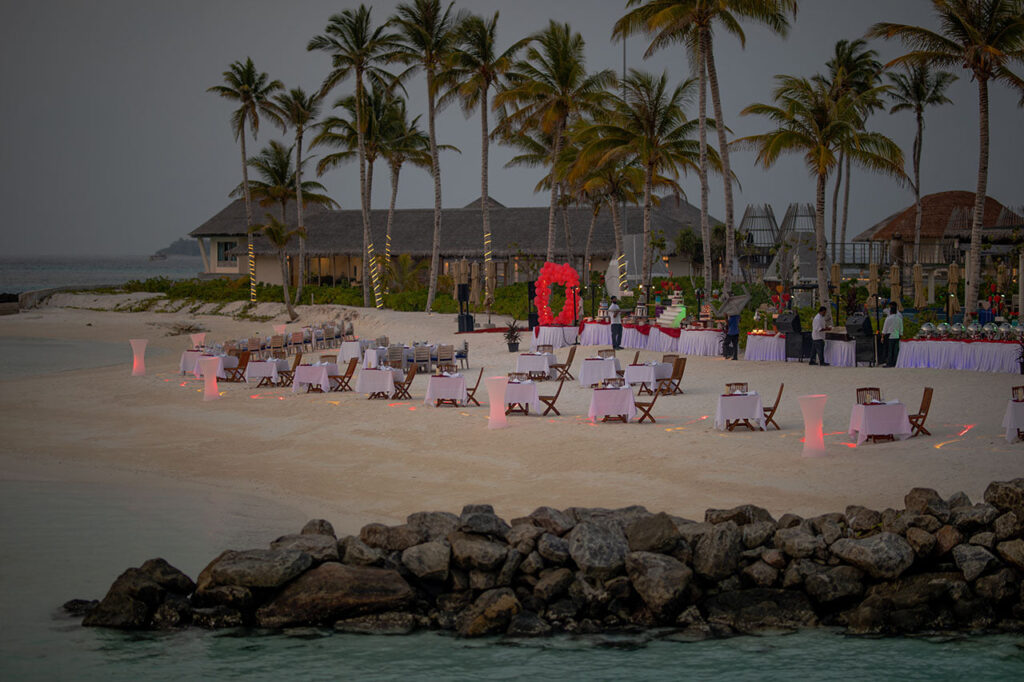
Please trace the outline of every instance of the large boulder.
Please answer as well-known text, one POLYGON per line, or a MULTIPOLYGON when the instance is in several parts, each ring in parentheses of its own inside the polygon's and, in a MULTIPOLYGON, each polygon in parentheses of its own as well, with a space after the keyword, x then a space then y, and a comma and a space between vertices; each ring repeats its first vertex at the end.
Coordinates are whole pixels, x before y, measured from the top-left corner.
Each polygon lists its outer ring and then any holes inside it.
POLYGON ((521 553, 526 555, 535 550, 537 541, 541 535, 545 532, 544 529, 532 523, 514 523, 506 539, 510 546, 514 547, 521 553))
POLYGON ((843 615, 851 634, 903 633, 935 628, 939 626, 950 605, 955 603, 967 588, 960 575, 953 573, 923 573, 909 576, 870 587, 864 601, 843 615))
POLYGON ((131 630, 150 628, 152 613, 163 600, 168 592, 148 575, 137 568, 129 568, 115 580, 102 600, 86 614, 82 624, 86 626, 92 626, 131 630))
POLYGON ((935 490, 927 488, 913 488, 905 497, 905 507, 907 511, 923 515, 930 515, 942 522, 949 520, 950 512, 948 504, 935 490))
POLYGON ((972 533, 985 530, 996 518, 1000 512, 996 507, 990 504, 981 503, 971 506, 959 507, 951 511, 950 523, 963 532, 972 533))
POLYGON ((818 621, 812 606, 806 595, 799 591, 779 589, 754 588, 745 590, 723 592, 705 599, 701 604, 701 609, 707 616, 707 622, 717 629, 752 634, 765 630, 792 629, 817 626, 818 621))
POLYGON ((413 597, 413 591, 396 570, 352 566, 335 563, 325 563, 307 572, 284 588, 275 598, 256 612, 256 623, 262 627, 276 628, 299 625, 332 624, 346 616, 399 609, 413 597))
POLYGON ((928 557, 936 547, 936 540, 935 536, 920 528, 909 528, 906 533, 906 538, 917 556, 922 557, 928 557))
POLYGON ((299 534, 310 535, 308 534, 329 536, 336 540, 336 534, 331 523, 323 519, 312 519, 306 523, 299 534))
POLYGON ((458 530, 463 532, 494 536, 505 540, 511 528, 509 524, 492 512, 480 511, 464 511, 459 518, 458 530))
POLYGON ((826 571, 815 573, 808 576, 804 581, 805 590, 817 603, 827 603, 859 596, 863 593, 864 589, 862 571, 852 566, 836 566, 826 571))
POLYGON ((453 555, 457 563, 462 567, 487 571, 495 570, 505 561, 507 545, 489 539, 485 536, 456 531, 449 535, 453 555))
POLYGON ((312 566, 313 560, 307 553, 293 550, 277 549, 261 550, 226 551, 203 570, 198 582, 202 588, 206 582, 209 586, 218 585, 235 585, 251 588, 272 588, 280 586, 301 574, 312 566))
POLYGON ((363 527, 360 532, 360 539, 369 546, 388 551, 402 551, 407 548, 426 541, 427 537, 427 532, 423 527, 406 524, 390 527, 377 523, 373 523, 363 527))
POLYGON ((508 588, 497 588, 485 592, 479 596, 475 602, 458 616, 456 626, 458 634, 465 637, 473 637, 506 631, 512 618, 521 611, 521 606, 513 591, 508 588))
POLYGON ((424 580, 443 581, 448 578, 451 551, 448 545, 441 542, 429 542, 411 547, 403 551, 401 556, 402 564, 413 574, 417 577, 424 580))
POLYGON ((570 555, 575 563, 585 574, 597 578, 609 578, 621 573, 624 566, 625 556, 628 551, 628 543, 623 533, 618 525, 585 521, 577 524, 567 536, 570 555))
POLYGON ((572 582, 574 577, 572 572, 567 568, 558 568, 545 571, 540 575, 540 578, 533 588, 533 595, 539 599, 546 602, 550 601, 564 593, 572 582))
POLYGON ((882 533, 861 539, 839 539, 831 547, 831 552, 838 558, 863 570, 876 579, 891 580, 898 577, 914 563, 915 552, 903 537, 887 532, 882 533))
POLYGON ((851 505, 846 508, 845 513, 848 527, 853 537, 863 537, 878 532, 882 522, 881 514, 877 511, 857 505, 851 505))
POLYGON ((1017 540, 1002 542, 995 547, 1000 557, 1008 563, 1014 566, 1019 570, 1024 572, 1024 540, 1018 539, 1017 540))
POLYGON ((998 516, 993 523, 993 529, 996 539, 1000 541, 1007 540, 1020 536, 1024 531, 1024 516, 1019 516, 1014 512, 1010 511, 998 516))
POLYGON ((505 634, 511 637, 535 637, 546 636, 550 634, 552 630, 551 626, 538 616, 536 613, 528 611, 522 611, 513 617, 505 634))
POLYGON ((637 519, 626 528, 626 535, 630 550, 636 552, 640 551, 651 552, 667 552, 675 548, 682 536, 674 520, 668 514, 659 513, 652 516, 637 519))
POLYGON ((196 584, 184 573, 161 558, 156 558, 145 561, 139 568, 142 573, 148 576, 156 583, 169 592, 184 596, 191 594, 196 589, 196 584))
POLYGON ((556 564, 562 564, 568 561, 569 557, 569 545, 567 540, 549 533, 543 533, 536 543, 537 551, 541 557, 556 564))
POLYGON ((446 539, 449 534, 457 528, 459 521, 459 517, 449 512, 418 512, 407 516, 406 525, 419 531, 424 537, 426 541, 440 541, 446 539))
POLYGON ((984 493, 984 500, 1001 512, 1013 512, 1020 518, 1024 518, 1024 478, 1019 478, 1009 481, 996 481, 989 484, 984 493))
POLYGON ((964 537, 961 532, 951 525, 947 524, 939 529, 934 535, 936 542, 934 550, 936 555, 942 557, 963 541, 964 537))
POLYGON ((998 560, 984 547, 966 544, 961 544, 953 548, 953 557, 957 566, 963 573, 965 580, 972 582, 980 576, 989 568, 998 564, 998 560))
POLYGON ((292 550, 303 552, 309 555, 315 562, 320 563, 327 561, 339 561, 339 556, 336 538, 332 535, 308 533, 304 534, 286 535, 271 542, 271 549, 292 550))
POLYGON ((569 515, 552 507, 542 506, 533 511, 530 516, 534 524, 548 532, 557 536, 561 536, 570 531, 575 525, 575 520, 569 515))
POLYGON ((352 565, 365 566, 381 565, 384 561, 384 555, 382 551, 365 543, 358 536, 349 536, 339 542, 339 553, 343 563, 352 565))
POLYGON ((634 588, 654 614, 665 614, 677 608, 684 596, 693 576, 691 569, 672 557, 650 552, 630 552, 626 557, 626 571, 634 588))
POLYGON ((335 622, 334 631, 350 634, 392 635, 401 635, 408 634, 415 630, 417 623, 416 618, 412 613, 401 611, 386 612, 362 615, 344 619, 335 622))
POLYGON ((772 538, 776 530, 776 523, 764 521, 765 522, 756 522, 742 526, 741 531, 744 546, 749 549, 755 548, 762 545, 772 538))
POLYGON ((792 558, 808 558, 826 547, 822 537, 811 534, 804 525, 777 530, 773 541, 776 547, 792 558))
POLYGON ((754 505, 746 504, 729 509, 722 510, 718 509, 708 509, 705 513, 705 521, 712 524, 719 524, 731 521, 740 526, 758 522, 764 522, 777 523, 768 511, 754 505))
POLYGON ((713 580, 720 580, 730 576, 735 573, 743 550, 742 536, 737 525, 732 520, 712 526, 710 530, 701 536, 696 545, 694 554, 693 565, 694 570, 700 575, 713 580))
POLYGON ((779 570, 762 560, 758 560, 743 569, 742 573, 755 587, 772 587, 778 578, 779 570))

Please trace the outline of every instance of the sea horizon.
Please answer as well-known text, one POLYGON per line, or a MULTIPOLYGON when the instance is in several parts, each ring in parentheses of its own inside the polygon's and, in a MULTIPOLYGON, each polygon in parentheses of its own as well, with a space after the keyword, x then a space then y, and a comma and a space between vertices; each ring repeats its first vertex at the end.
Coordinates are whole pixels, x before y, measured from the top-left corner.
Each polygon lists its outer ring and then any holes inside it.
POLYGON ((166 277, 172 279, 185 279, 197 276, 202 269, 202 259, 197 256, 183 256, 171 255, 161 260, 150 260, 150 255, 16 256, 5 255, 0 257, 0 293, 14 294, 66 286, 90 286, 117 285, 132 280, 142 280, 153 277, 166 277))

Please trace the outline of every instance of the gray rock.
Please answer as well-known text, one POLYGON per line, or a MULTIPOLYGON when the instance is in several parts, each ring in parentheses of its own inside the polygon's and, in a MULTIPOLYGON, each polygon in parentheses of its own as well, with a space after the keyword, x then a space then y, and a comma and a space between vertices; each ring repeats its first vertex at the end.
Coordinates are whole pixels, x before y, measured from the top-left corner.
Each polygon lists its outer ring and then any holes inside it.
POLYGON ((381 551, 364 543, 359 537, 353 536, 348 536, 339 542, 339 553, 342 558, 343 563, 351 565, 366 566, 372 566, 381 565, 384 560, 384 556, 381 551))
POLYGON ((216 607, 192 609, 191 618, 192 624, 205 629, 219 629, 235 627, 241 627, 245 623, 243 615, 239 611, 226 606, 214 606, 216 607))
POLYGON ((548 569, 541 573, 539 580, 533 589, 533 595, 542 601, 547 602, 565 593, 574 578, 572 571, 566 568, 548 569))
POLYGON ((412 599, 414 592, 395 570, 352 566, 329 562, 312 569, 290 583, 275 597, 256 612, 256 623, 262 627, 276 628, 300 625, 332 624, 350 615, 396 610, 412 599))
POLYGON ((308 535, 326 535, 336 540, 337 538, 333 527, 331 523, 323 519, 312 519, 305 524, 299 534, 308 535))
POLYGON ((523 560, 523 555, 519 553, 516 549, 509 547, 506 553, 506 558, 497 576, 497 586, 510 586, 523 560))
POLYGON ((682 600, 693 576, 691 569, 671 557, 650 552, 630 552, 626 558, 626 571, 633 587, 653 613, 663 615, 676 608, 682 600))
POLYGON ((138 569, 167 591, 176 594, 186 596, 192 593, 196 588, 196 584, 184 573, 161 558, 156 558, 145 561, 138 569))
POLYGON ((570 531, 575 526, 575 520, 569 515, 552 507, 542 506, 533 511, 530 515, 536 525, 544 530, 557 536, 561 536, 570 531))
POLYGON ((545 532, 543 528, 532 524, 522 523, 513 525, 507 537, 507 541, 510 545, 519 549, 521 553, 528 554, 535 548, 537 539, 545 532), (528 551, 523 552, 523 548, 528 551))
POLYGON ((460 515, 465 514, 483 513, 484 514, 495 514, 494 509, 492 505, 488 504, 468 504, 463 507, 460 515))
POLYGON ((758 560, 743 569, 743 574, 754 586, 761 587, 771 587, 778 578, 779 571, 775 568, 762 560, 758 560))
POLYGON ((560 599, 549 606, 546 612, 547 618, 552 621, 561 622, 576 618, 579 613, 579 607, 572 599, 560 599))
POLYGON ((1024 540, 1018 539, 1010 541, 1006 541, 999 543, 996 547, 996 551, 1003 560, 1014 566, 1019 570, 1024 571, 1024 540))
POLYGON ((426 541, 432 542, 437 541, 444 541, 451 532, 457 529, 459 517, 449 512, 438 512, 419 512, 408 515, 406 525, 416 529, 424 536, 426 541))
POLYGON ((191 605, 186 598, 176 595, 171 595, 164 602, 157 607, 152 617, 153 628, 165 630, 185 627, 191 623, 191 605))
POLYGON ((137 568, 129 568, 115 580, 102 600, 88 612, 82 622, 84 626, 104 627, 129 630, 150 628, 152 613, 167 594, 166 590, 137 568))
POLYGON ((271 549, 284 550, 291 550, 303 552, 310 556, 314 562, 319 563, 326 561, 339 561, 337 541, 333 535, 306 533, 308 534, 285 535, 271 542, 271 549))
POLYGON ((936 556, 943 556, 953 549, 957 545, 961 544, 964 538, 963 534, 958 530, 952 526, 947 524, 941 528, 935 533, 936 545, 935 550, 936 556))
POLYGON ((73 599, 64 603, 61 608, 70 616, 79 617, 83 617, 99 604, 99 600, 93 600, 73 599))
POLYGON ((936 540, 935 536, 920 528, 908 528, 906 535, 906 539, 917 556, 922 557, 927 557, 935 550, 936 544, 936 540))
POLYGON ((651 514, 644 506, 634 505, 614 510, 602 508, 589 508, 571 507, 564 511, 577 522, 588 521, 600 524, 611 524, 615 525, 624 532, 625 528, 637 519, 651 514))
POLYGON ((988 485, 984 493, 984 500, 1001 512, 1013 512, 1024 519, 1024 478, 1017 478, 1010 481, 992 482, 988 485))
POLYGON ((487 571, 496 570, 506 559, 507 546, 503 543, 493 541, 484 536, 464 533, 456 531, 449 536, 453 555, 456 561, 460 566, 487 571))
POLYGON ((860 537, 880 530, 881 522, 881 513, 861 506, 851 505, 846 508, 845 513, 847 521, 847 525, 854 537, 860 537))
POLYGON ((740 532, 736 524, 732 520, 725 523, 714 525, 710 531, 702 535, 695 548, 693 568, 699 575, 715 580, 720 580, 733 574, 736 570, 742 549, 742 540, 740 532))
POLYGON ((413 632, 416 628, 417 622, 415 617, 412 613, 400 611, 387 612, 357 616, 337 621, 334 625, 334 631, 349 634, 389 635, 404 635, 413 632))
POLYGON ((314 560, 306 553, 293 550, 274 549, 264 550, 258 550, 232 551, 225 552, 206 568, 203 573, 208 572, 210 585, 237 585, 250 588, 272 588, 280 586, 298 576, 311 567, 314 560))
POLYGON ((743 526, 741 530, 744 546, 751 549, 761 546, 773 536, 776 530, 776 523, 764 521, 751 523, 743 526))
MULTIPOLYGON (((584 521, 577 524, 567 536, 570 556, 579 568, 586 574, 596 578, 609 578, 621 573, 624 566, 625 556, 628 551, 628 544, 624 535, 618 526, 584 521)), ((543 541, 546 536, 541 536, 543 541)))
POLYGON ((534 551, 529 554, 523 561, 520 566, 520 570, 524 573, 529 574, 535 574, 544 568, 544 561, 538 552, 534 551))
POLYGON ((772 567, 780 570, 785 568, 787 564, 787 560, 780 550, 772 548, 766 548, 762 550, 761 559, 767 564, 772 567))
POLYGON ((990 550, 995 546, 995 533, 988 531, 990 532, 985 532, 977 533, 970 537, 968 544, 980 546, 984 547, 990 550))
MULTIPOLYGON (((587 576, 581 572, 577 572, 575 579, 569 587, 568 594, 573 601, 582 605, 588 612, 596 614, 601 612, 613 597, 606 584, 587 576)), ((625 599, 633 593, 628 577, 620 576, 608 582, 616 589, 619 597, 625 599)))
POLYGON ((974 584, 975 591, 980 597, 999 604, 1010 601, 1017 596, 1017 588, 1013 570, 1005 567, 992 574, 978 578, 974 584))
POLYGON ((562 564, 568 561, 570 554, 568 541, 564 539, 549 533, 544 533, 537 542, 537 551, 543 558, 556 564, 562 564))
POLYGON ((951 510, 958 507, 965 506, 971 506, 972 503, 968 495, 962 491, 958 491, 949 497, 946 501, 947 507, 951 510))
POLYGON ((863 573, 857 568, 850 566, 837 566, 822 572, 817 572, 807 577, 804 584, 805 591, 818 603, 827 603, 859 596, 863 593, 863 573))
POLYGON ((962 544, 953 548, 953 557, 956 564, 968 582, 972 582, 990 568, 998 563, 997 559, 984 547, 962 544))
POLYGON ((803 522, 803 518, 795 514, 787 513, 781 516, 777 522, 776 527, 778 529, 790 528, 794 526, 799 525, 803 522))
POLYGON ((842 539, 835 542, 830 548, 832 553, 840 559, 865 571, 874 578, 890 580, 898 577, 913 564, 915 554, 912 548, 903 537, 887 532, 861 539, 842 539))
POLYGON ((709 509, 705 511, 705 521, 713 524, 717 524, 732 521, 738 526, 759 522, 768 522, 775 524, 775 520, 767 510, 753 505, 745 504, 727 510, 709 509))
POLYGON ((797 558, 808 557, 825 548, 824 540, 819 536, 813 535, 806 530, 804 526, 797 526, 776 531, 774 539, 774 545, 790 557, 797 558))
POLYGON ((808 598, 801 592, 791 590, 759 588, 719 593, 702 601, 701 606, 710 626, 717 631, 753 634, 766 630, 793 629, 817 626, 818 620, 808 598))
POLYGON ((484 592, 479 596, 475 602, 458 616, 456 623, 457 630, 460 635, 466 637, 476 637, 507 630, 512 618, 521 611, 521 606, 513 591, 508 588, 498 588, 484 592))
POLYGON ((471 569, 468 575, 470 589, 479 592, 497 587, 497 575, 492 572, 482 571, 475 569, 471 569))
POLYGON ((441 542, 432 541, 411 547, 403 551, 401 556, 402 564, 414 575, 422 580, 443 581, 448 579, 451 551, 449 546, 441 542))
POLYGON ((629 525, 625 531, 630 551, 666 552, 674 549, 682 537, 674 521, 668 514, 659 513, 652 516, 638 519, 629 525))
POLYGON ((360 539, 369 546, 388 551, 402 551, 407 548, 426 541, 426 532, 420 527, 412 526, 408 524, 390 527, 374 523, 363 527, 360 532, 360 539))
POLYGON ((1024 530, 1024 518, 1011 511, 1003 514, 996 518, 993 524, 993 530, 998 541, 1008 540, 1019 536, 1024 530))
POLYGON ((540 637, 550 635, 552 630, 551 626, 535 613, 530 611, 522 611, 513 617, 506 631, 506 635, 510 637, 540 637))
POLYGON ((459 520, 458 530, 467 533, 474 533, 482 535, 488 535, 503 539, 506 539, 511 528, 505 521, 493 513, 475 512, 468 513, 464 511, 459 520))
POLYGON ((193 605, 197 607, 204 607, 225 606, 238 611, 249 611, 255 603, 251 589, 235 585, 225 585, 223 586, 215 586, 198 589, 194 594, 192 598, 193 605))
POLYGON ((913 488, 905 497, 905 510, 918 514, 934 516, 943 523, 950 518, 950 509, 948 505, 935 490, 928 488, 913 488))
POLYGON ((843 518, 841 514, 830 514, 816 517, 808 520, 816 534, 820 536, 826 545, 830 545, 838 539, 843 537, 843 528, 840 522, 835 517, 843 518))
POLYGON ((951 511, 950 523, 958 529, 968 533, 985 530, 988 525, 992 523, 999 514, 999 510, 991 504, 977 504, 970 507, 960 507, 951 511))
POLYGON ((705 534, 713 528, 713 524, 702 522, 689 522, 681 523, 676 520, 676 525, 683 539, 690 545, 694 545, 705 534))

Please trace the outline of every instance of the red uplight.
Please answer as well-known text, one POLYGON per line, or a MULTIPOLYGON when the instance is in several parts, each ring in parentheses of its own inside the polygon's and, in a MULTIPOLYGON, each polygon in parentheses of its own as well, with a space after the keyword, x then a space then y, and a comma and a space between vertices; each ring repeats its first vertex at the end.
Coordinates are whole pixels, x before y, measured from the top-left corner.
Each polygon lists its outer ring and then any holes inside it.
POLYGON ((975 424, 967 424, 969 425, 963 425, 966 427, 957 435, 962 436, 963 436, 975 426, 975 424))

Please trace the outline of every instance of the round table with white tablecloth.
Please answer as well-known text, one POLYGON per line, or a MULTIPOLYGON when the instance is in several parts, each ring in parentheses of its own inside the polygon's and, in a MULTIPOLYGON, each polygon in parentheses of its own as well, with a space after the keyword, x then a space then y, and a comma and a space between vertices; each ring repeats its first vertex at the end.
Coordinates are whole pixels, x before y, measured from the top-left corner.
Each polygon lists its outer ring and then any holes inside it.
POLYGON ((347 362, 353 358, 361 358, 362 354, 361 345, 359 341, 343 341, 341 344, 339 349, 342 362, 347 362))
POLYGON ((1019 438, 1019 434, 1024 432, 1024 401, 1020 401, 1011 399, 1008 402, 1002 425, 1005 430, 1006 439, 1008 443, 1015 443, 1019 438))
POLYGON ((522 353, 517 357, 516 372, 526 373, 533 372, 545 372, 550 378, 555 374, 549 365, 556 361, 554 355, 550 353, 522 353))
POLYGON ((587 358, 581 363, 580 367, 578 380, 581 387, 588 387, 594 385, 600 385, 604 379, 616 377, 619 364, 615 358, 587 358))
POLYGON ((296 393, 308 388, 310 386, 318 386, 322 392, 328 392, 330 389, 330 384, 329 375, 338 375, 338 366, 334 363, 317 363, 308 365, 302 364, 296 367, 293 380, 292 391, 296 393))
POLYGON ((467 393, 465 377, 459 373, 451 375, 433 375, 429 377, 424 403, 428 405, 437 405, 437 401, 455 401, 460 405, 464 405, 467 400, 467 393))
POLYGON ((908 438, 911 434, 911 427, 905 405, 898 401, 892 401, 887 403, 869 404, 855 404, 852 408, 848 433, 852 436, 856 433, 857 445, 863 444, 869 436, 879 435, 884 436, 891 435, 899 439, 908 438))
MULTIPOLYGON (((218 359, 216 377, 219 379, 226 379, 226 374, 225 369, 232 369, 238 367, 239 361, 237 356, 202 354, 199 359, 217 358, 218 359)), ((202 362, 196 362, 193 371, 195 378, 199 379, 204 376, 203 371, 202 362)))
POLYGON ((587 417, 592 420, 607 417, 625 417, 627 421, 633 419, 636 415, 636 408, 631 388, 627 387, 620 388, 594 389, 587 417))
MULTIPOLYGON (((375 394, 384 394, 389 397, 393 396, 395 392, 395 371, 389 368, 383 368, 379 369, 362 369, 357 377, 356 392, 367 394, 371 397, 380 397, 375 394)), ((401 379, 401 374, 399 370, 399 379, 401 379)))
POLYGON ((745 393, 724 394, 719 396, 714 424, 715 428, 719 430, 724 430, 730 426, 747 425, 751 422, 755 422, 757 427, 763 430, 765 422, 762 401, 757 391, 745 393))
POLYGON ((247 383, 265 378, 269 379, 271 383, 275 384, 279 383, 279 372, 284 371, 289 369, 288 361, 284 359, 276 359, 265 361, 250 361, 246 368, 245 375, 245 379, 247 383))
POLYGON ((179 366, 182 374, 194 372, 198 361, 204 353, 200 350, 185 350, 181 356, 179 366))
POLYGON ((628 365, 625 369, 624 376, 626 383, 629 385, 641 384, 652 390, 658 385, 659 380, 671 377, 672 371, 672 363, 652 362, 654 363, 636 364, 628 365))
POLYGON ((536 415, 540 415, 542 411, 542 406, 539 400, 539 395, 537 383, 532 381, 509 381, 506 386, 503 400, 506 408, 510 407, 514 405, 518 405, 527 410, 532 409, 536 415))

